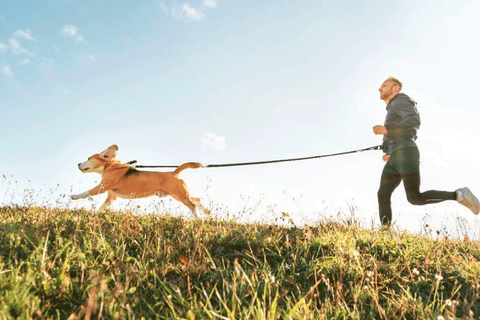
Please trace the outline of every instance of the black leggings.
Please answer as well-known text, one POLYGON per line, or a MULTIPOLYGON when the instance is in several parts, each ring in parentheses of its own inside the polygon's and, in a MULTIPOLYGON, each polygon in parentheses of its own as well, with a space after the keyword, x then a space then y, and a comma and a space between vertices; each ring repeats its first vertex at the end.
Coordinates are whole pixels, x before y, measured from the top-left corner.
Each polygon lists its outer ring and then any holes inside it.
POLYGON ((393 192, 399 185, 402 180, 403 182, 408 201, 412 204, 417 205, 421 205, 437 203, 447 200, 456 200, 456 192, 450 192, 432 190, 420 193, 420 187, 419 152, 417 147, 411 147, 397 150, 392 154, 390 159, 386 164, 383 170, 381 178, 381 183, 378 192, 379 210, 381 225, 390 225, 392 220, 391 200, 391 196, 393 192))

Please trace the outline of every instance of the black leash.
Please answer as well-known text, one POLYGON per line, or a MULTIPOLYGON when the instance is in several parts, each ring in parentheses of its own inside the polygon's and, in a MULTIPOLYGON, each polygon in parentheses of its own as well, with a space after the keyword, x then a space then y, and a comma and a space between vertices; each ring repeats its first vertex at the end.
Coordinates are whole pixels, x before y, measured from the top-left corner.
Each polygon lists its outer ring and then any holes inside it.
MULTIPOLYGON (((330 154, 298 158, 285 159, 279 160, 262 161, 254 162, 235 163, 225 164, 212 164, 204 166, 207 168, 230 167, 237 166, 258 165, 275 163, 296 161, 313 159, 320 158, 336 156, 349 154, 362 152, 372 150, 381 150, 383 146, 379 145, 362 149, 344 152, 330 154)), ((158 166, 140 165, 136 165, 135 168, 176 168, 179 166, 158 166)), ((128 164, 134 164, 138 161, 134 160, 132 161, 126 163, 128 164)))

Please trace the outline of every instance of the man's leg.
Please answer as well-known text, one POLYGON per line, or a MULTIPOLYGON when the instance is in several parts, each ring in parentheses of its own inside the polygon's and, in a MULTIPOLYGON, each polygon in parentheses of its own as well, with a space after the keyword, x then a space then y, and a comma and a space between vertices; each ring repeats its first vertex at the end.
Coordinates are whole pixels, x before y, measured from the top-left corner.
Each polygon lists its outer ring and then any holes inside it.
POLYGON ((478 214, 480 211, 480 203, 473 193, 467 188, 463 188, 459 189, 454 192, 432 190, 420 193, 419 189, 420 183, 420 173, 419 172, 402 176, 408 201, 412 204, 417 205, 421 205, 437 203, 449 200, 455 200, 459 203, 469 208, 474 214, 478 214))
POLYGON ((438 203, 447 200, 456 200, 456 196, 455 192, 451 192, 432 190, 421 193, 420 190, 420 154, 417 148, 406 148, 398 151, 398 155, 401 157, 398 166, 398 170, 402 177, 407 198, 410 203, 416 205, 423 205, 433 203, 438 203))
POLYGON ((416 205, 420 205, 431 204, 442 202, 448 200, 456 200, 456 193, 454 192, 443 191, 431 190, 421 193, 419 189, 420 189, 420 171, 418 170, 417 172, 404 175, 402 177, 408 201, 412 204, 416 205))
POLYGON ((401 175, 395 172, 391 166, 387 163, 384 168, 382 173, 380 187, 377 194, 378 198, 379 206, 379 210, 380 220, 382 224, 387 226, 391 225, 392 219, 391 200, 391 196, 394 190, 397 188, 401 181, 401 175))

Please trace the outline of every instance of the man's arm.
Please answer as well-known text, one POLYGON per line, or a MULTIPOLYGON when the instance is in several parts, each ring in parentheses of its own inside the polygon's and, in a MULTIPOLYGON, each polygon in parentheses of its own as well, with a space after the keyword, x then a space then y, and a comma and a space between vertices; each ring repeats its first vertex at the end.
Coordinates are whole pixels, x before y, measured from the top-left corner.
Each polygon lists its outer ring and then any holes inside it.
MULTIPOLYGON (((373 127, 373 132, 377 135, 381 134, 384 135, 388 133, 388 129, 385 126, 377 125, 373 127)), ((390 158, 390 155, 386 154, 384 154, 382 158, 386 163, 390 158)))

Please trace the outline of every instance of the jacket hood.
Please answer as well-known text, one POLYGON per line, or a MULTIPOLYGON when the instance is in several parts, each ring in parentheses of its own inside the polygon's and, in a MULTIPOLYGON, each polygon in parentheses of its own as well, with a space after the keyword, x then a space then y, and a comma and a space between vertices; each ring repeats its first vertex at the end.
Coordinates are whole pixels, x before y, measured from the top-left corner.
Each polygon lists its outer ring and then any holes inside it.
POLYGON ((404 93, 398 93, 397 95, 390 100, 387 106, 387 110, 388 108, 388 106, 395 100, 399 101, 400 100, 408 101, 409 102, 415 105, 417 104, 416 102, 407 95, 404 93))

